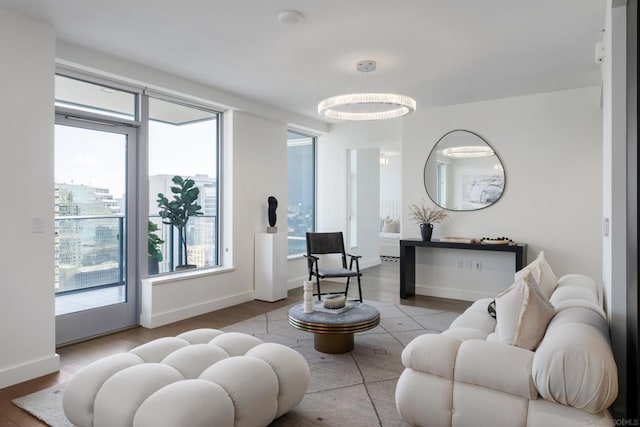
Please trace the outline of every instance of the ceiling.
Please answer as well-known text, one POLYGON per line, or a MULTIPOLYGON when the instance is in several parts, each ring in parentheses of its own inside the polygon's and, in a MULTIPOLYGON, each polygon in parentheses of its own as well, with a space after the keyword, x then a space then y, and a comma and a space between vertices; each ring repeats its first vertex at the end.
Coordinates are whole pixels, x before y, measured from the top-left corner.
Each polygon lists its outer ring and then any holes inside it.
POLYGON ((596 85, 600 84, 600 68, 594 61, 595 44, 601 40, 607 0, 268 0, 134 0, 0 0, 0 7, 52 24, 59 39, 139 63, 255 100, 265 104, 323 121, 316 111, 317 103, 325 97, 356 91, 398 92, 415 98, 419 109, 512 96, 596 85), (278 14, 285 10, 297 10, 305 16, 301 23, 289 24, 279 22, 278 14), (364 59, 377 60, 377 71, 363 75, 356 72, 356 62, 364 59))

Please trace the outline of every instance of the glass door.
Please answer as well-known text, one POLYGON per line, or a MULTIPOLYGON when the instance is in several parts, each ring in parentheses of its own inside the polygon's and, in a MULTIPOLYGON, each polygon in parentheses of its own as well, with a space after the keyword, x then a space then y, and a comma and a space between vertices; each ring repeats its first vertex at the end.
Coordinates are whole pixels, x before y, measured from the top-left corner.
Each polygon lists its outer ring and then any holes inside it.
POLYGON ((123 125, 58 115, 55 121, 55 276, 56 344, 65 344, 136 325, 136 301, 135 222, 135 176, 134 171, 137 135, 136 128, 123 125))

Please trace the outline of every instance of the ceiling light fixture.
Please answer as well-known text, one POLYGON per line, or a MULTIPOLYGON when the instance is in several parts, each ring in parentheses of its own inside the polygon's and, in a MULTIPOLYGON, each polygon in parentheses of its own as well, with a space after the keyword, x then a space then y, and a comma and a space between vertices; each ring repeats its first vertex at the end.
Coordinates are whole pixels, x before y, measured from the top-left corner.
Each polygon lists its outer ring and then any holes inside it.
POLYGON ((292 10, 286 10, 278 14, 278 19, 281 23, 290 24, 295 24, 300 22, 304 19, 304 15, 298 11, 292 10))
POLYGON ((456 146, 454 147, 446 148, 442 150, 442 154, 447 157, 462 158, 487 157, 496 154, 490 147, 486 146, 456 146))
MULTIPOLYGON (((318 104, 318 113, 331 119, 355 121, 380 120, 395 118, 403 116, 416 110, 416 102, 413 98, 403 95, 388 93, 353 93, 349 94, 336 96, 325 99, 318 104)), ((376 62, 372 60, 364 60, 358 62, 356 66, 357 70, 362 73, 373 72, 376 68, 376 62)))

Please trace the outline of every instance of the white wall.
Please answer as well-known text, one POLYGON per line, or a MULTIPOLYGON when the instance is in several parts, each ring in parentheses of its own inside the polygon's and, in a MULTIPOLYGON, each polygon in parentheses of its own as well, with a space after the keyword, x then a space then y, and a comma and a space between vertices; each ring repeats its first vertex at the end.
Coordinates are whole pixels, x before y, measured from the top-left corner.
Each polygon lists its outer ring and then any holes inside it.
POLYGON ((602 260, 606 310, 609 316, 613 349, 619 371, 619 382, 620 396, 613 406, 619 410, 625 406, 627 379, 627 217, 627 181, 626 72, 626 8, 623 4, 614 8, 610 1, 607 8, 604 37, 605 47, 605 59, 602 67, 603 77, 603 195, 602 216, 609 220, 609 235, 603 238, 603 247, 602 260))
POLYGON ((58 370, 59 360, 55 352, 53 267, 54 251, 53 166, 53 88, 54 40, 52 27, 0 9, 0 148, 0 180, 5 186, 5 206, 0 213, 4 246, 0 271, 0 283, 2 295, 0 299, 0 388, 58 370), (32 233, 32 217, 42 218, 43 233, 32 233))
MULTIPOLYGON (((496 205, 482 210, 469 212, 453 212, 445 222, 435 226, 434 238, 445 236, 473 237, 477 238, 506 236, 518 242, 527 243, 529 262, 543 249, 556 274, 583 273, 598 280, 602 277, 601 258, 602 154, 600 88, 587 88, 502 99, 419 111, 404 119, 402 133, 403 185, 402 199, 405 206, 427 197, 423 182, 423 167, 432 148, 442 135, 453 129, 466 129, 478 133, 496 150, 504 165, 506 177, 505 193, 496 205)), ((445 287, 447 275, 424 276, 417 273, 417 285, 445 287)), ((419 229, 409 218, 405 209, 401 228, 403 237, 419 237, 419 229)), ((489 293, 495 285, 493 276, 477 273, 474 287, 484 287, 489 293)))

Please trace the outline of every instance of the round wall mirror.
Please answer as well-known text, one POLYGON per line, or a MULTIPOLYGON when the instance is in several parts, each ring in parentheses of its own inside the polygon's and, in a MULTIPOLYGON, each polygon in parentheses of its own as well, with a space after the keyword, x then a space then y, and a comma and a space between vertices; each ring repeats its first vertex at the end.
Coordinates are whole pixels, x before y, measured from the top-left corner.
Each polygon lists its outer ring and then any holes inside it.
POLYGON ((464 130, 454 130, 443 135, 433 148, 426 162, 424 170, 424 183, 427 193, 434 203, 447 210, 460 211, 476 210, 488 207, 497 202, 503 193, 505 185, 505 176, 503 166, 498 156, 491 146, 480 136, 472 132, 464 130))

